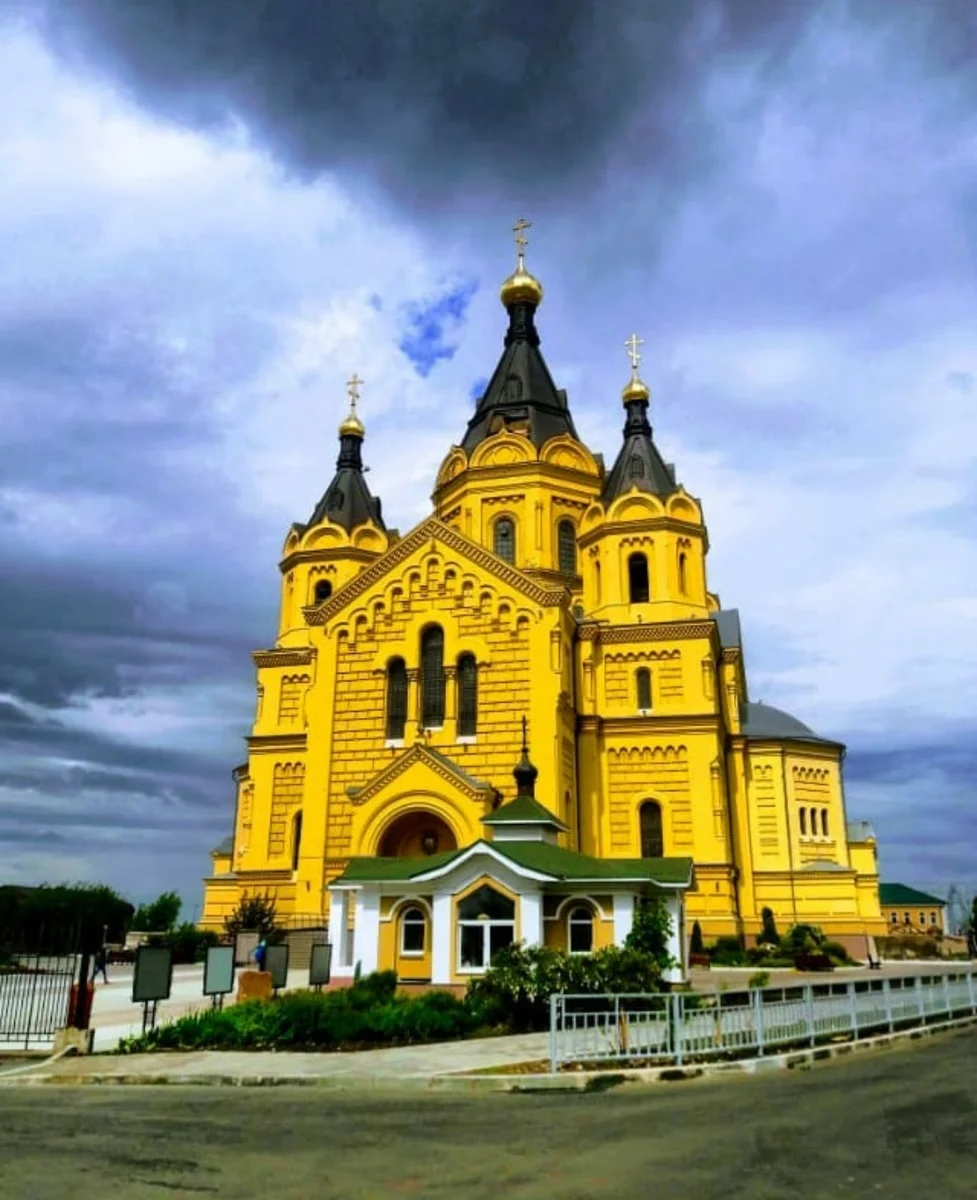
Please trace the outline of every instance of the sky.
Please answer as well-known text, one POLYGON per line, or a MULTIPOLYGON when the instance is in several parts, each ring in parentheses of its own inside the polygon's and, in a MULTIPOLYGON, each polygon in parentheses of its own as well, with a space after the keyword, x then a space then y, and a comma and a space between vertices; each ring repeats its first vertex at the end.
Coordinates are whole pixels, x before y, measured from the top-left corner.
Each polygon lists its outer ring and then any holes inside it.
POLYGON ((885 878, 943 892, 952 884, 977 891, 977 431, 977 73, 977 12, 972 4, 585 1, 575 5, 311 0, 153 0, 0 0, 0 705, 0 881, 101 880, 139 901, 176 887, 193 917, 212 846, 231 829, 233 780, 255 709, 252 650, 272 645, 277 628, 278 560, 290 522, 306 520, 333 473, 347 377, 360 373, 369 483, 402 533, 426 515, 437 465, 463 432, 481 383, 495 367, 506 322, 497 287, 513 266, 512 222, 531 219, 528 263, 547 289, 538 317, 544 353, 586 443, 612 461, 621 439, 626 336, 642 336, 656 442, 707 514, 710 587, 742 615, 751 697, 787 708, 823 734, 847 743, 847 815, 875 824, 885 878))

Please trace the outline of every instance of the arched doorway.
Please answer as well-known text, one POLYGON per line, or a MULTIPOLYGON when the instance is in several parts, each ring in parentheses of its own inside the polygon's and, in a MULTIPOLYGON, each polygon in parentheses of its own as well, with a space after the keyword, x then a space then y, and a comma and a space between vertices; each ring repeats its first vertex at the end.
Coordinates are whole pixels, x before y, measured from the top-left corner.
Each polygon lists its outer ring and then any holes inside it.
POLYGON ((421 857, 445 851, 457 849, 457 842, 451 829, 441 817, 426 811, 410 811, 394 819, 381 835, 378 851, 380 857, 421 857))

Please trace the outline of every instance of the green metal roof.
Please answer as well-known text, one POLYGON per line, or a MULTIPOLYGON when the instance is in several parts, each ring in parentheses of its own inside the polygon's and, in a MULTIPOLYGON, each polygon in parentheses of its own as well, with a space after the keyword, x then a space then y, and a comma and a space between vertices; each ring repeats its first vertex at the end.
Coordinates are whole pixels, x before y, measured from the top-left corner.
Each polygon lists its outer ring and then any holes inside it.
POLYGON ((520 795, 511 801, 501 806, 487 817, 482 818, 482 823, 490 826, 506 824, 545 824, 560 830, 567 828, 555 815, 532 796, 520 795))
POLYGON ((946 901, 927 893, 912 888, 900 883, 880 883, 879 888, 880 904, 887 906, 944 906, 946 901))
MULTIPOLYGON (((542 842, 526 841, 491 843, 480 841, 473 845, 488 847, 516 865, 550 877, 554 880, 608 882, 637 880, 668 886, 689 885, 692 877, 692 858, 628 859, 598 859, 542 842)), ((350 859, 345 870, 335 883, 372 882, 406 882, 448 866, 472 848, 467 847, 461 850, 448 851, 424 857, 404 858, 363 857, 350 859)))

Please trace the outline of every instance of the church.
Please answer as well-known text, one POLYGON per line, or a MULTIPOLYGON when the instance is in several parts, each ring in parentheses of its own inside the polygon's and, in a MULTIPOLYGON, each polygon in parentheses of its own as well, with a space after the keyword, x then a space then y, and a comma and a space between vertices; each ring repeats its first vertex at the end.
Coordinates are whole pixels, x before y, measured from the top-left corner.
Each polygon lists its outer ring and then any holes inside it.
POLYGON ((235 769, 236 801, 232 833, 212 853, 201 925, 217 929, 246 894, 271 897, 284 924, 329 925, 334 978, 394 968, 403 982, 461 986, 512 940, 584 953, 624 941, 642 899, 660 897, 671 915, 674 979, 682 978, 694 922, 707 942, 721 935, 758 933, 767 907, 781 931, 798 922, 815 924, 858 955, 885 926, 879 906, 876 835, 846 813, 842 744, 820 736, 794 715, 750 699, 739 613, 723 607, 707 581, 708 534, 700 501, 686 489, 653 437, 636 335, 627 342, 631 370, 622 392, 623 432, 611 467, 578 437, 565 390, 556 386, 542 354, 537 318, 544 288, 525 266, 526 221, 516 223, 517 265, 500 290, 507 321, 501 356, 461 438, 446 454, 434 483, 431 515, 404 535, 389 527, 364 475, 358 377, 349 381, 350 411, 340 426, 337 471, 306 523, 291 526, 282 549, 280 622, 273 647, 254 652, 258 700, 245 763, 235 769))

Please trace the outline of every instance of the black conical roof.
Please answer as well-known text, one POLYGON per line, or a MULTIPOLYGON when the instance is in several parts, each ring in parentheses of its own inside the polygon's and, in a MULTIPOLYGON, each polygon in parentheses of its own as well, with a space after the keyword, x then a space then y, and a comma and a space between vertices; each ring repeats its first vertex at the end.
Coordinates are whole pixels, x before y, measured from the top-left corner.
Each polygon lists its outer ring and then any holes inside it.
POLYGON ((305 528, 327 521, 342 527, 348 533, 358 526, 372 520, 380 529, 385 529, 381 513, 381 502, 371 494, 364 477, 361 454, 363 437, 358 434, 343 432, 340 437, 340 451, 337 461, 336 474, 314 510, 305 528))
POLYGON ((500 429, 510 425, 525 431, 537 449, 552 437, 567 434, 579 441, 569 410, 565 391, 557 389, 539 349, 540 339, 534 323, 535 304, 521 300, 508 306, 509 320, 502 356, 468 425, 461 445, 468 455, 481 442, 500 429))
POLYGON ((673 470, 662 458, 652 438, 652 429, 648 419, 648 399, 629 399, 625 405, 627 417, 624 429, 624 443, 605 481, 601 498, 605 506, 634 488, 659 496, 667 496, 678 490, 673 470))

